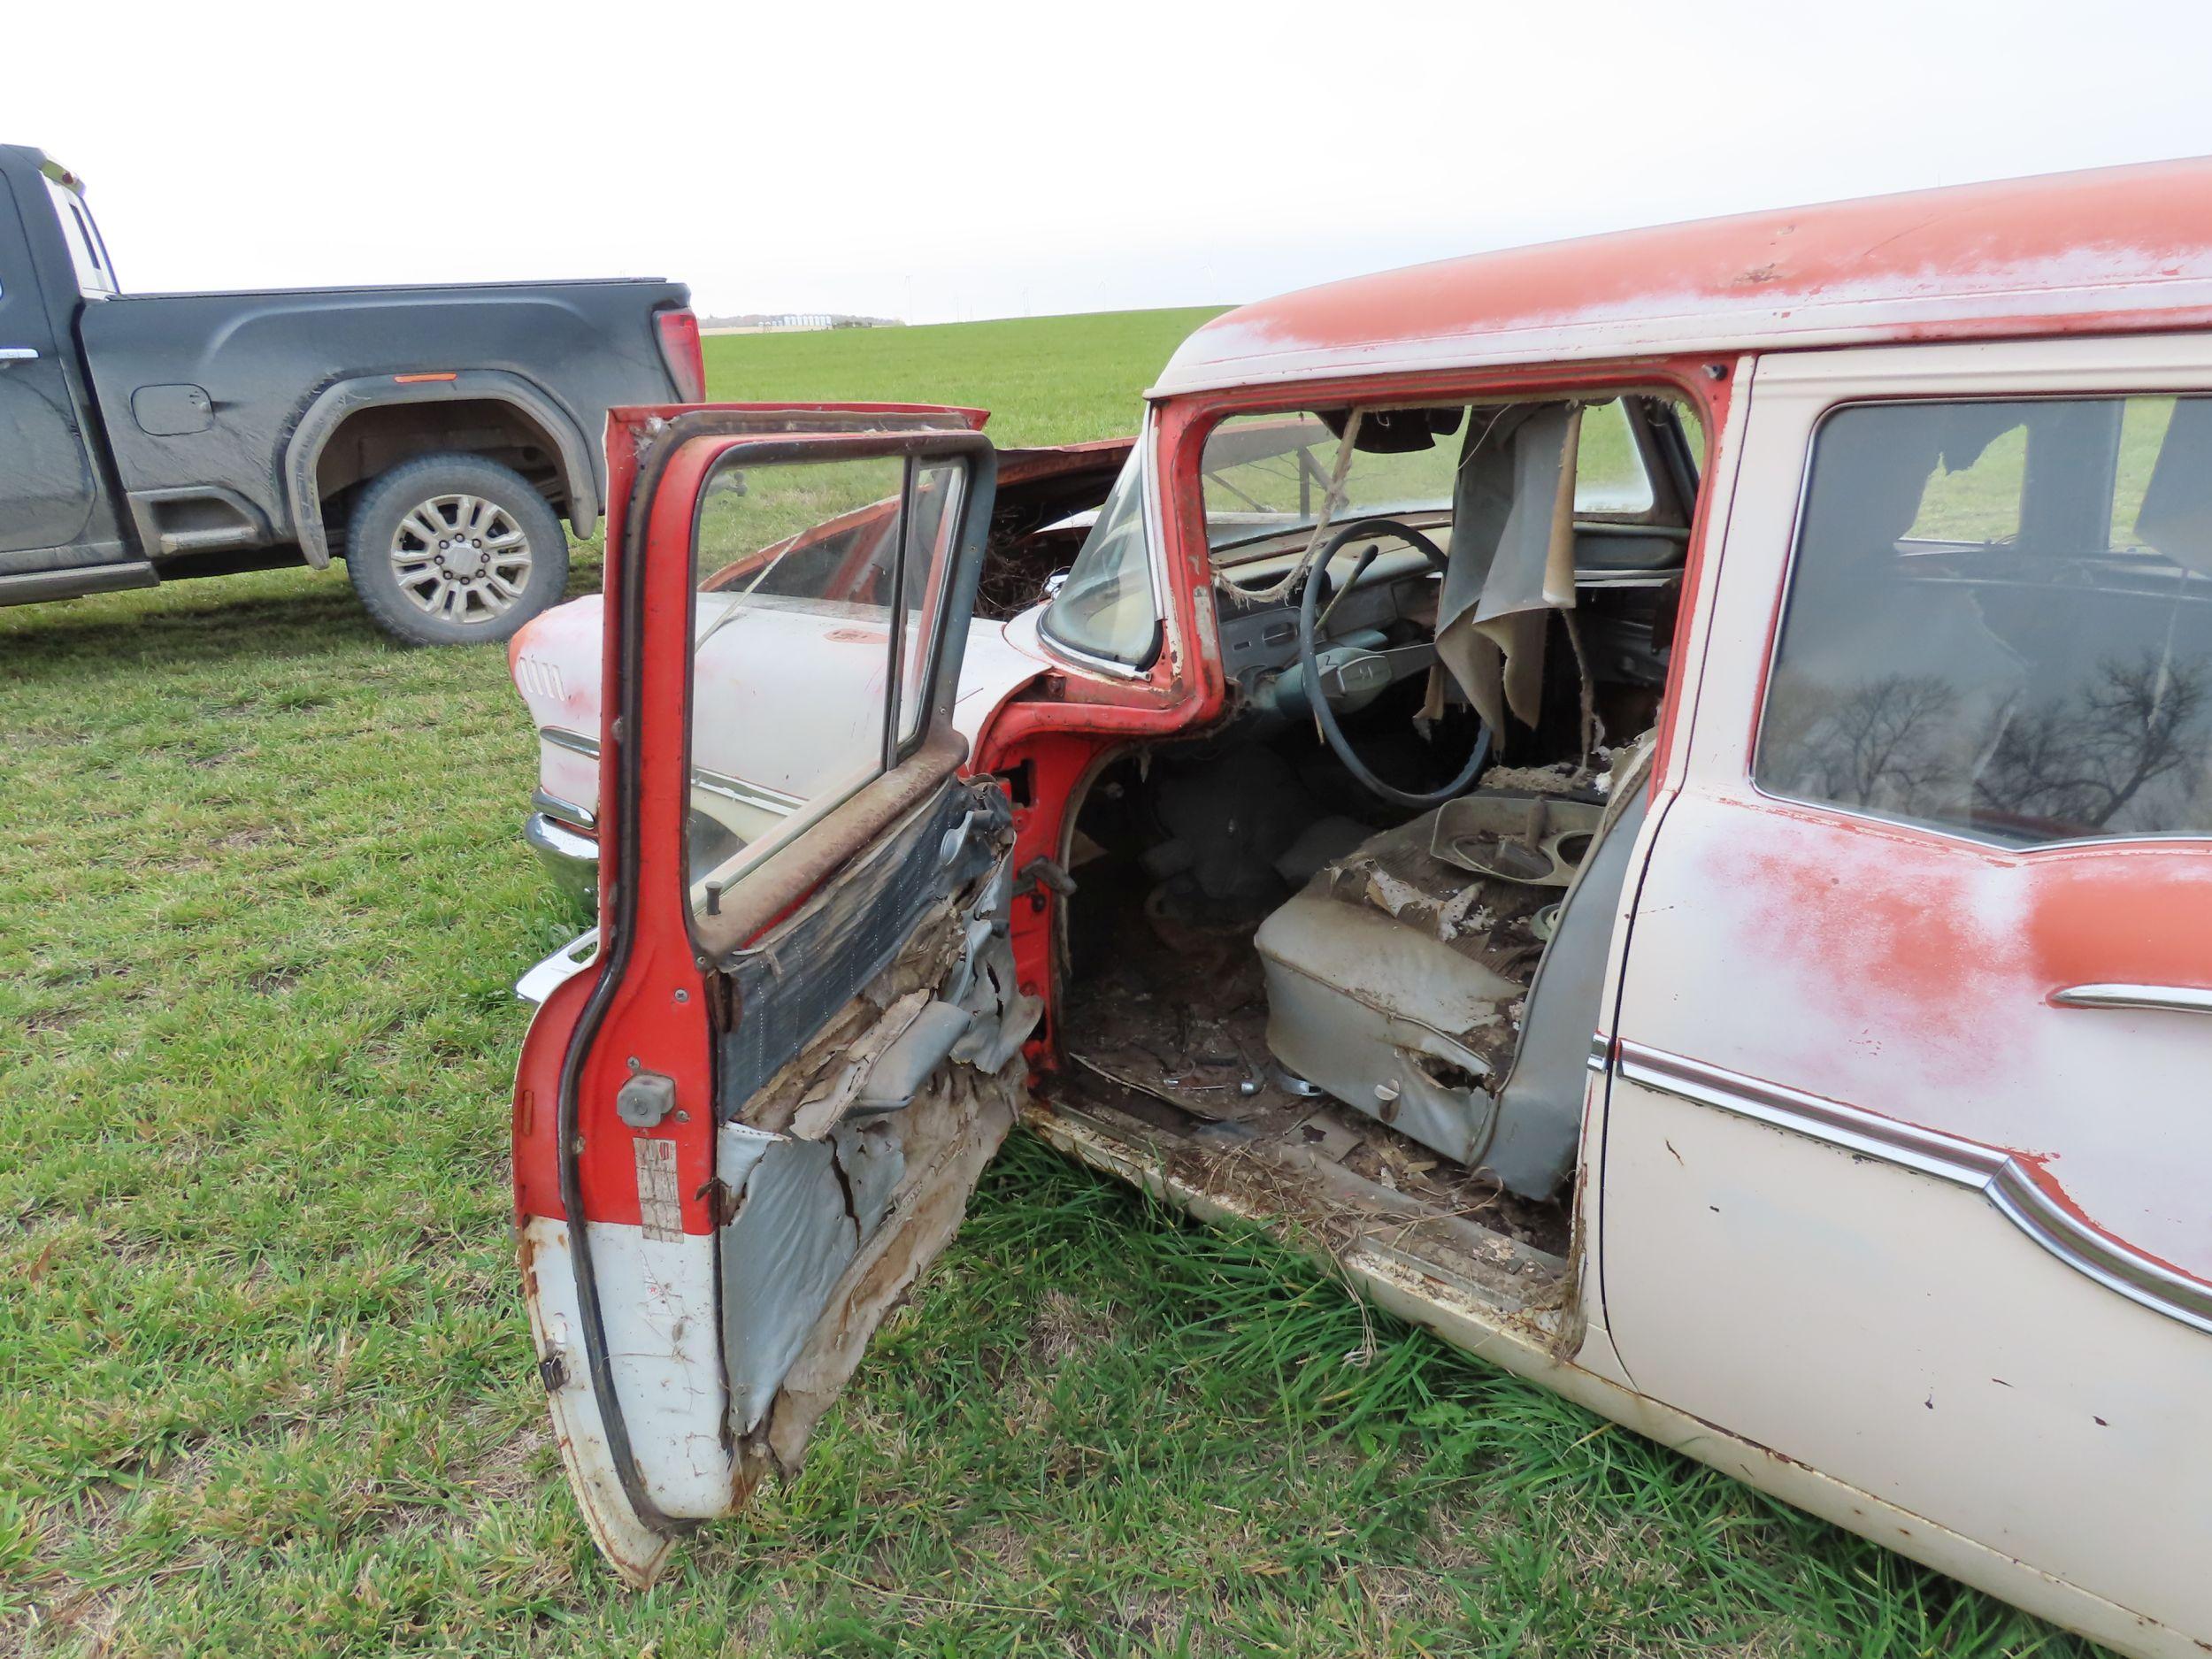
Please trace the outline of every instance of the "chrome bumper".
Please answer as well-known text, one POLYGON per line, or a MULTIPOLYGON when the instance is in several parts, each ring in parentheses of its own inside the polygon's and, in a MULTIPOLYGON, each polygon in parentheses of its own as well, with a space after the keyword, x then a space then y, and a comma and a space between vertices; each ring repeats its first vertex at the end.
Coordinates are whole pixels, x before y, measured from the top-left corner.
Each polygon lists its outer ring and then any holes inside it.
POLYGON ((523 829, 526 841, 545 864, 558 887, 583 909, 596 910, 597 841, 541 811, 531 814, 523 829))

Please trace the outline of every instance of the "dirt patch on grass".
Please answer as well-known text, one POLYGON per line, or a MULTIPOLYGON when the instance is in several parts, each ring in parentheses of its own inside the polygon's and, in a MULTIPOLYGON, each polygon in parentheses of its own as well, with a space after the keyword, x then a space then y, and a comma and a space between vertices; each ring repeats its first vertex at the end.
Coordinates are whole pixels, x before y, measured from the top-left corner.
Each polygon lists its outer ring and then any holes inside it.
POLYGON ((549 1421, 540 1418, 527 1427, 499 1441, 492 1451, 480 1460, 464 1482, 481 1505, 518 1502, 538 1493, 542 1482, 541 1461, 556 1448, 549 1421))
POLYGON ((1029 1351, 1042 1368, 1055 1372, 1071 1359, 1082 1357, 1115 1340, 1117 1324, 1111 1310, 1093 1310, 1065 1291, 1051 1289, 1045 1292, 1030 1323, 1027 1336, 1029 1351))

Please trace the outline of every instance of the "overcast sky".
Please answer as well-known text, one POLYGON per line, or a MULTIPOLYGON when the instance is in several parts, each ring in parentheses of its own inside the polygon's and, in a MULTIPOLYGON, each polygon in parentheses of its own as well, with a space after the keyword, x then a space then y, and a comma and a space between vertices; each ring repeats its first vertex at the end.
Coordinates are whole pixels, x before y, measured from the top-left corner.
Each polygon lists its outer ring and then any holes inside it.
POLYGON ((125 286, 131 290, 658 274, 688 281, 702 312, 806 310, 879 312, 919 321, 1241 300, 1337 276, 1476 249, 1743 209, 2212 150, 2212 4, 1842 0, 1834 4, 1463 3, 1058 4, 677 5, 414 4, 173 4, 11 10, 0 142, 35 143, 83 175, 125 286))

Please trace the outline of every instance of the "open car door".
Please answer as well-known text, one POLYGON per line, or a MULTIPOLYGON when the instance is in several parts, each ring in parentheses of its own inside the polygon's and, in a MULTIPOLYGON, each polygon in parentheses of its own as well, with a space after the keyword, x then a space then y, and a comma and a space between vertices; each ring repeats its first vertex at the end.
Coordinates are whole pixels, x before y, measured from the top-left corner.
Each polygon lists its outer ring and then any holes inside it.
POLYGON ((649 1583, 684 1530, 739 1507, 764 1472, 790 1472, 882 1317, 953 1233, 977 1179, 1013 1122, 1038 1002, 1018 992, 1007 933, 1011 838, 1009 803, 995 781, 965 780, 951 710, 993 499, 995 458, 973 411, 871 407, 800 412, 710 408, 617 411, 611 420, 599 954, 544 996, 519 1064, 513 1120, 521 1264, 538 1359, 567 1474, 595 1540, 628 1582, 649 1583), (702 791, 732 803, 721 816, 701 810, 702 791), (696 664, 741 664, 708 678, 696 664))

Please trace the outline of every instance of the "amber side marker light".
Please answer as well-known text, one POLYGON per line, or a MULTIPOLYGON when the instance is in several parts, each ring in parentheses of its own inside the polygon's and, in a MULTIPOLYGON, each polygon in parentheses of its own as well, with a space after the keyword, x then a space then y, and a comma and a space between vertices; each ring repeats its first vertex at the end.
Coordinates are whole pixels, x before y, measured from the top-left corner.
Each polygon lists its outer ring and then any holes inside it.
POLYGON ((396 383, 405 384, 445 381, 452 381, 457 379, 457 372, 441 372, 397 374, 393 377, 396 383))

